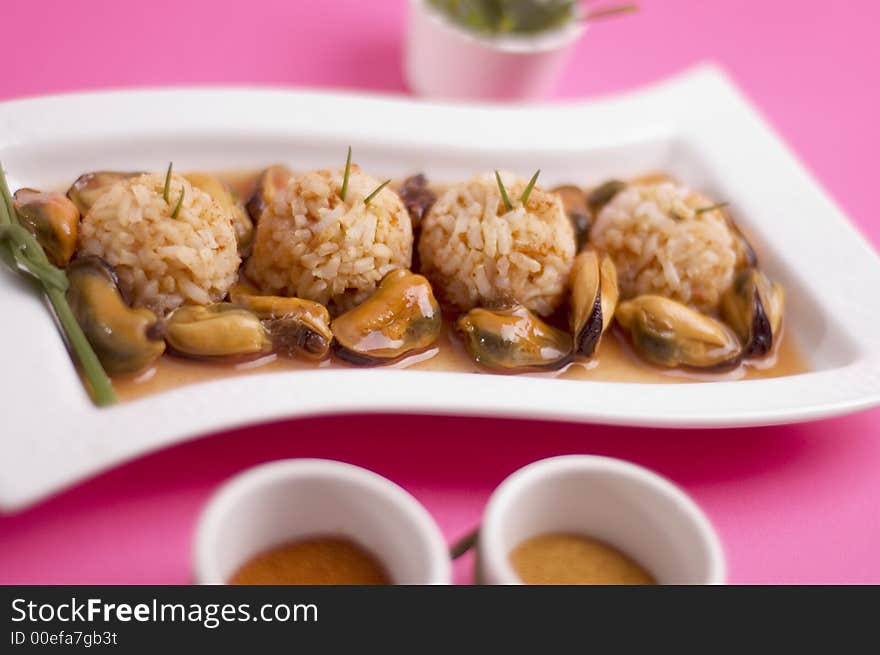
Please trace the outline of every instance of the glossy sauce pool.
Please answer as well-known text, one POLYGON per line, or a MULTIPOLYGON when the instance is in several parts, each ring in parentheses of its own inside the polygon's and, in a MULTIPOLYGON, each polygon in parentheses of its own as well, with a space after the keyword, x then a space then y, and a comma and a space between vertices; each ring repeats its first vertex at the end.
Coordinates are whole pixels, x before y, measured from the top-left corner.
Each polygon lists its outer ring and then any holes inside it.
MULTIPOLYGON (((613 327, 603 338, 596 355, 591 360, 574 362, 557 371, 519 374, 528 376, 590 381, 660 384, 690 383, 779 377, 808 372, 810 367, 790 335, 784 335, 777 347, 765 358, 746 362, 734 369, 719 373, 706 373, 680 369, 662 369, 645 362, 632 351, 625 336, 613 327)), ((235 364, 206 362, 180 358, 166 354, 150 367, 134 376, 114 377, 114 386, 120 400, 131 400, 186 385, 223 378, 275 371, 310 370, 329 368, 350 368, 354 366, 332 357, 320 362, 286 358, 270 355, 257 360, 235 364)), ((454 332, 452 316, 447 318, 439 341, 429 349, 383 367, 423 371, 448 371, 497 375, 476 365, 464 349, 454 332)), ((213 173, 228 183, 243 198, 249 196, 258 172, 213 173)))
MULTIPOLYGON (((778 377, 807 372, 809 367, 790 337, 783 338, 778 348, 765 358, 746 363, 723 373, 705 373, 681 369, 661 369, 643 361, 631 350, 624 336, 613 328, 602 340, 597 355, 588 361, 574 362, 557 371, 517 374, 523 376, 589 381, 675 384, 778 377)), ((224 378, 276 371, 307 370, 354 367, 333 357, 317 362, 269 355, 260 359, 236 364, 207 362, 185 359, 166 354, 150 367, 134 376, 116 377, 113 381, 119 400, 130 400, 191 384, 224 378)), ((454 334, 451 324, 447 322, 438 342, 431 348, 382 367, 422 371, 447 371, 496 375, 476 365, 454 334)))

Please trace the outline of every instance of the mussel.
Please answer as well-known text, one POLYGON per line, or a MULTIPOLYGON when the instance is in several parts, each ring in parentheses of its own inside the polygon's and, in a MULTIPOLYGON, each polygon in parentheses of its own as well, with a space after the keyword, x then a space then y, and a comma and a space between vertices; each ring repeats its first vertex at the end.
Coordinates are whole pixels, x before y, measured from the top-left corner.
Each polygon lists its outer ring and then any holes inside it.
POLYGON ((194 186, 205 192, 215 200, 231 218, 234 229, 236 233, 238 252, 241 257, 247 257, 250 253, 254 235, 254 229, 253 222, 242 204, 235 196, 229 186, 215 176, 206 173, 195 172, 184 175, 186 179, 194 186))
POLYGON ((105 369, 110 375, 136 372, 145 367, 162 354, 165 349, 162 323, 153 312, 147 309, 133 309, 124 302, 118 288, 115 273, 107 263, 94 255, 76 258, 67 269, 68 281, 67 299, 75 317, 105 369))
POLYGON ((609 202, 621 191, 628 185, 624 182, 616 179, 612 179, 601 184, 590 191, 587 196, 587 205, 594 218, 603 208, 609 202))
POLYGON ((329 326, 330 318, 328 310, 318 302, 292 297, 272 296, 260 295, 256 289, 240 282, 230 289, 230 300, 257 315, 268 329, 275 349, 281 354, 288 356, 300 355, 312 359, 321 359, 328 354, 333 336, 329 326))
POLYGON ((374 364, 392 361, 412 352, 422 350, 432 345, 440 335, 442 324, 441 310, 427 279, 404 269, 395 269, 384 276, 375 292, 363 303, 334 319, 330 325, 334 339, 333 345, 334 351, 340 358, 355 364, 374 364))
POLYGON ((254 313, 230 303, 220 302, 205 306, 184 305, 173 311, 167 318, 166 337, 168 345, 176 354, 197 359, 248 359, 269 353, 273 347, 268 331, 254 313))
POLYGON ((587 198, 584 190, 577 186, 571 185, 556 186, 552 191, 560 197, 566 214, 575 230, 577 250, 579 250, 586 244, 592 221, 591 213, 587 205, 587 198))
POLYGON ((247 212, 255 225, 265 209, 271 201, 275 194, 285 188, 292 174, 286 166, 280 165, 274 165, 262 171, 257 181, 255 189, 245 205, 247 212))
POLYGON ((738 363, 742 354, 742 348, 736 334, 722 322, 694 310, 679 302, 658 295, 644 295, 619 303, 615 315, 618 322, 629 331, 633 344, 639 353, 653 363, 666 367, 682 366, 707 369, 729 367, 738 363))
POLYGON ((438 197, 430 188, 425 174, 416 174, 405 179, 400 188, 399 194, 410 216, 414 228, 418 228, 422 219, 428 212, 438 197))
POLYGON ((575 257, 571 274, 571 295, 569 323, 574 342, 574 352, 575 356, 590 357, 594 354, 602 336, 612 322, 619 297, 619 291, 616 267, 610 257, 605 256, 600 260, 599 256, 594 250, 585 250, 575 257))
POLYGON ((568 334, 546 323, 522 305, 515 305, 495 309, 475 308, 458 318, 457 329, 461 335, 466 349, 477 363, 487 368, 499 371, 516 372, 531 370, 553 370, 561 367, 570 361, 572 352, 572 340, 568 334))
POLYGON ((16 191, 14 195, 14 208, 22 225, 31 232, 43 248, 50 261, 58 267, 65 268, 73 257, 76 247, 80 215, 79 209, 64 194, 57 192, 43 192, 32 189, 24 188, 16 191))
POLYGON ((137 172, 98 171, 82 174, 71 186, 65 195, 75 204, 81 215, 85 216, 99 197, 117 183, 141 174, 137 172))
POLYGON ((737 273, 730 288, 722 295, 721 306, 721 314, 724 319, 733 329, 744 344, 744 355, 748 357, 760 357, 769 353, 780 333, 784 306, 784 292, 782 286, 772 281, 757 268, 747 268, 737 273))

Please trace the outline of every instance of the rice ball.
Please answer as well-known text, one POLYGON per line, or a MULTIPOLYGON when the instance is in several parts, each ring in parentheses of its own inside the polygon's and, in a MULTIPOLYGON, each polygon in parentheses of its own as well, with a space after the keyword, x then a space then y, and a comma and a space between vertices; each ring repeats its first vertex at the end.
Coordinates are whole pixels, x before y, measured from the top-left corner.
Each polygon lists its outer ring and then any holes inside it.
POLYGON ((132 306, 149 308, 161 316, 183 304, 207 304, 224 299, 231 285, 236 281, 240 261, 232 218, 210 195, 192 185, 182 175, 171 175, 168 202, 163 197, 166 174, 143 174, 120 181, 100 196, 82 219, 79 234, 79 252, 100 256, 113 267, 118 277, 121 292, 132 306), (182 195, 182 200, 177 216, 172 215, 182 195))
POLYGON ((659 294, 687 304, 701 311, 710 312, 717 308, 723 293, 732 283, 734 272, 746 259, 744 244, 720 207, 712 199, 671 181, 657 184, 631 185, 618 193, 599 213, 591 228, 589 239, 592 246, 610 256, 617 267, 621 297, 625 299, 644 294, 659 294))
POLYGON ((413 241, 411 220, 399 196, 386 186, 367 205, 364 201, 382 182, 352 165, 345 200, 339 197, 345 169, 322 170, 293 174, 285 190, 275 195, 258 220, 252 254, 246 266, 247 276, 266 293, 300 297, 324 304, 335 314, 348 310, 369 297, 385 274, 395 268, 407 268, 411 265, 413 241))
POLYGON ((422 222, 419 249, 422 271, 431 281, 437 294, 446 305, 465 311, 477 306, 490 306, 515 301, 542 315, 551 314, 563 299, 576 248, 574 230, 557 195, 535 186, 525 206, 519 200, 529 181, 509 173, 500 175, 514 208, 508 211, 503 201, 494 173, 486 173, 451 187, 440 196, 422 222))

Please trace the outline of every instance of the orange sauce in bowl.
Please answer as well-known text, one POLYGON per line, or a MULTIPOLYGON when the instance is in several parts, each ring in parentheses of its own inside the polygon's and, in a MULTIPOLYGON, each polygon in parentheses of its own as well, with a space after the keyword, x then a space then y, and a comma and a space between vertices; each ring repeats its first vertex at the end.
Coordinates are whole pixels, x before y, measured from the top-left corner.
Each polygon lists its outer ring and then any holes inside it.
POLYGON ((258 554, 243 564, 230 578, 229 585, 391 585, 390 579, 379 560, 355 543, 347 539, 335 537, 315 537, 308 539, 286 543, 258 554))
POLYGON ((657 584, 653 576, 640 564, 626 554, 602 541, 583 535, 560 533, 546 533, 528 539, 517 545, 510 554, 510 561, 519 576, 525 584, 546 585, 652 585, 657 584))

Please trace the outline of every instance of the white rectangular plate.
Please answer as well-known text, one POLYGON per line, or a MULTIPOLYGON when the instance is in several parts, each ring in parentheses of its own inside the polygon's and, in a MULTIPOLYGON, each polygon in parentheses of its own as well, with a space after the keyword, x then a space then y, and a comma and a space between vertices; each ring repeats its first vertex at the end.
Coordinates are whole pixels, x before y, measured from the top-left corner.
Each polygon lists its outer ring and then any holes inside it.
POLYGON ((145 452, 213 431, 283 417, 366 411, 529 417, 646 426, 725 426, 785 423, 848 413, 880 403, 880 306, 875 289, 880 288, 880 262, 874 252, 719 70, 703 67, 645 91, 586 103, 540 107, 472 107, 418 103, 411 100, 297 91, 242 89, 165 90, 99 93, 31 99, 0 104, 0 157, 12 186, 56 187, 87 170, 115 168, 161 170, 172 159, 179 170, 256 167, 279 161, 299 168, 328 166, 351 144, 364 168, 387 177, 423 171, 436 180, 461 179, 481 171, 504 167, 527 175, 540 165, 543 184, 577 181, 584 184, 654 170, 668 171, 692 185, 729 201, 760 249, 763 266, 787 288, 787 325, 814 368, 810 373, 766 380, 657 385, 591 382, 526 377, 363 369, 267 373, 203 383, 104 409, 92 406, 42 300, 19 277, 0 269, 0 313, 2 320, 0 384, 0 508, 20 507, 77 480, 145 452))

